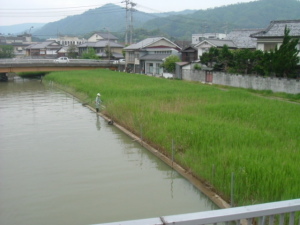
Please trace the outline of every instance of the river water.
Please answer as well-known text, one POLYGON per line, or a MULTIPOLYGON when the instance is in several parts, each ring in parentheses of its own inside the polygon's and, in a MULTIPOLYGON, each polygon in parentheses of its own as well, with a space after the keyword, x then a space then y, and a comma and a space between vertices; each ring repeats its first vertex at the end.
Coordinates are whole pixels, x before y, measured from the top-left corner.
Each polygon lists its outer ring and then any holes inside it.
POLYGON ((0 83, 0 225, 84 225, 155 217, 217 209, 216 205, 212 202, 184 178, 126 135, 113 126, 108 125, 103 118, 97 115, 70 95, 60 90, 46 86, 38 80, 29 80, 17 78, 7 83, 0 83))

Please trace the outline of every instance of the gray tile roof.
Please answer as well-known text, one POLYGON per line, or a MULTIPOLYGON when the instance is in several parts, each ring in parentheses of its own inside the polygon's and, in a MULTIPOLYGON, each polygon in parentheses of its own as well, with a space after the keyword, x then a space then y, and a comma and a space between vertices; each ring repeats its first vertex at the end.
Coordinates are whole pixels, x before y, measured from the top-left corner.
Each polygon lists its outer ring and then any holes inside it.
POLYGON ((239 48, 254 48, 255 50, 257 42, 255 38, 250 37, 251 34, 256 33, 263 30, 264 29, 240 29, 238 30, 234 30, 229 33, 226 37, 226 39, 231 40, 232 40, 235 45, 239 48))
POLYGON ((251 37, 257 38, 262 37, 283 37, 284 35, 285 26, 287 26, 290 30, 290 31, 289 35, 292 36, 296 37, 300 37, 300 20, 282 20, 278 21, 271 21, 270 25, 264 30, 263 31, 252 34, 251 37))
POLYGON ((43 49, 48 48, 57 49, 61 48, 61 46, 58 42, 57 45, 50 46, 54 43, 57 43, 54 41, 44 41, 46 42, 36 43, 38 44, 33 44, 27 47, 27 49, 43 49))
POLYGON ((123 48, 124 46, 120 44, 113 41, 103 40, 101 40, 97 42, 87 42, 80 45, 77 47, 91 47, 100 48, 104 47, 103 48, 109 45, 111 47, 116 47, 123 48))
POLYGON ((97 34, 103 38, 104 39, 106 39, 109 40, 107 39, 112 40, 117 40, 119 39, 115 36, 109 33, 105 32, 97 32, 94 34, 97 34))
POLYGON ((195 45, 195 47, 197 47, 206 42, 211 44, 212 45, 216 47, 224 47, 222 46, 226 45, 230 48, 237 48, 237 47, 233 42, 232 40, 215 39, 206 39, 201 42, 195 45))
POLYGON ((126 50, 136 50, 140 49, 145 48, 150 45, 163 39, 173 44, 177 47, 180 48, 179 46, 178 46, 174 43, 167 39, 163 37, 155 37, 151 38, 147 38, 139 42, 128 46, 129 47, 123 48, 126 50))

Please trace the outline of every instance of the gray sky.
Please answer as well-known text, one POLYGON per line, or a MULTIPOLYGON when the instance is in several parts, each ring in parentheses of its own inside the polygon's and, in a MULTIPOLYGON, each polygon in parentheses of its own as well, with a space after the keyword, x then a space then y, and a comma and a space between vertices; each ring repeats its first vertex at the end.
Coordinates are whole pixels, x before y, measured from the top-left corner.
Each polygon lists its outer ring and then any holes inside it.
MULTIPOLYGON (((80 14, 85 11, 103 6, 104 4, 111 3, 125 7, 125 3, 121 3, 125 0, 115 0, 110 1, 102 0, 32 0, 0 0, 0 26, 28 23, 47 23, 56 21, 66 17, 66 16, 80 14)), ((187 9, 207 9, 227 5, 254 1, 256 0, 209 0, 205 1, 189 0, 178 1, 174 0, 130 0, 137 4, 136 9, 142 11, 154 13, 160 12, 179 11, 187 9)))

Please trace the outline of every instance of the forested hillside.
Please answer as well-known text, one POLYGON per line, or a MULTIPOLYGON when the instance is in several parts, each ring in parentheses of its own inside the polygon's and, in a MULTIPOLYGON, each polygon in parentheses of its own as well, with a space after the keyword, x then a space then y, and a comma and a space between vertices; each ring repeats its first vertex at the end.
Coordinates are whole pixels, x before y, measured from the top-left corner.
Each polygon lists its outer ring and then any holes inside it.
MULTIPOLYGON (((300 19, 300 0, 259 0, 247 3, 241 3, 204 10, 191 11, 187 10, 175 14, 174 12, 157 14, 150 13, 146 13, 138 11, 134 12, 133 20, 136 31, 133 37, 133 41, 138 41, 148 33, 155 35, 162 34, 174 39, 183 39, 190 40, 192 34, 210 32, 216 32, 225 33, 234 29, 251 28, 266 28, 272 20, 281 20, 300 19)), ((70 16, 59 21, 46 24, 44 27, 34 32, 34 35, 42 37, 53 37, 59 34, 84 36, 94 31, 98 31, 107 29, 115 35, 119 37, 120 41, 124 40, 126 23, 126 13, 124 8, 113 4, 108 4, 102 7, 88 11, 80 15, 70 16)))
POLYGON ((266 28, 272 20, 281 20, 300 19, 300 0, 261 0, 247 3, 242 3, 226 6, 205 10, 200 10, 192 14, 183 16, 171 16, 164 18, 155 19, 147 22, 144 26, 150 29, 154 29, 158 28, 174 37, 191 37, 192 34, 210 32, 218 32, 225 33, 234 29, 251 28, 266 28))

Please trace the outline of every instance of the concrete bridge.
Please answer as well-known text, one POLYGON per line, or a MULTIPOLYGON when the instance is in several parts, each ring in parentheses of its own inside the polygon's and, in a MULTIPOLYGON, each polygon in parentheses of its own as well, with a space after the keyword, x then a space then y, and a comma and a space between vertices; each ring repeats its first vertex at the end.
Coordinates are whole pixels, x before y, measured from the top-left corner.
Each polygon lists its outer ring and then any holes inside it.
POLYGON ((101 68, 108 68, 114 70, 124 70, 125 65, 118 64, 114 64, 112 60, 103 60, 81 59, 70 59, 70 61, 66 63, 58 63, 51 59, 0 59, 0 73, 26 72, 43 71, 52 71, 75 70, 85 70, 101 68))

